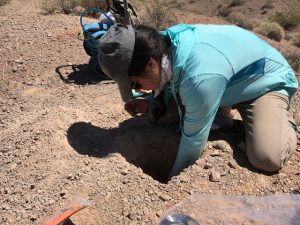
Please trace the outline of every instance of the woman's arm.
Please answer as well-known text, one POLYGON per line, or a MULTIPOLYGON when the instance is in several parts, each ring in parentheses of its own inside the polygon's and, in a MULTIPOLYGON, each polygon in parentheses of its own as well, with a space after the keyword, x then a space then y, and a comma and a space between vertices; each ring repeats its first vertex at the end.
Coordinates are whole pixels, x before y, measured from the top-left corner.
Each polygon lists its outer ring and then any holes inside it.
POLYGON ((185 108, 185 112, 183 119, 182 135, 176 160, 170 175, 170 177, 178 174, 183 169, 196 161, 203 150, 204 150, 211 126, 220 104, 227 82, 226 78, 224 76, 216 74, 199 74, 188 79, 181 84, 179 92, 182 102, 185 108))

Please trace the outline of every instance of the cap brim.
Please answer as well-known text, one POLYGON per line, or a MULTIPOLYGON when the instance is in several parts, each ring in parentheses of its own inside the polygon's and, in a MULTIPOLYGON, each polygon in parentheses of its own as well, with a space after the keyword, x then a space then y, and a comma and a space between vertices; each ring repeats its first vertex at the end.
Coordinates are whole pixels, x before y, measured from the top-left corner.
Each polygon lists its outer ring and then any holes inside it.
POLYGON ((122 79, 117 81, 118 86, 123 102, 127 102, 132 99, 132 91, 130 83, 130 78, 129 80, 128 74, 124 74, 120 77, 122 77, 122 79))

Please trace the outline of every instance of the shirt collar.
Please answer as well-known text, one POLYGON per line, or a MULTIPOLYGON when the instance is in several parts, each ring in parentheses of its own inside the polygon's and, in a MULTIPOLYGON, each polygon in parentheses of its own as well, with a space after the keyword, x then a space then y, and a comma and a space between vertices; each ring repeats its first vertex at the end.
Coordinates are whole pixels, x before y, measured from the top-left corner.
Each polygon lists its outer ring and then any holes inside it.
POLYGON ((161 77, 162 77, 160 85, 158 88, 158 89, 155 90, 154 97, 156 97, 160 94, 164 87, 166 83, 171 81, 173 76, 172 69, 171 61, 171 57, 170 54, 164 54, 162 57, 161 64, 162 72, 161 77))

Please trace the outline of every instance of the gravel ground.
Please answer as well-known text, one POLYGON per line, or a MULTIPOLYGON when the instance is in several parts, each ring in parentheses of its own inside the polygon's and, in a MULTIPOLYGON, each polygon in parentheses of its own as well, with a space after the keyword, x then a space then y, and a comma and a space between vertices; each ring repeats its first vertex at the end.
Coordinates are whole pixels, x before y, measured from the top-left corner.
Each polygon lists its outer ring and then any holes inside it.
MULTIPOLYGON (((89 206, 72 217, 68 224, 157 224, 161 215, 169 208, 195 193, 203 193, 233 195, 253 195, 257 196, 280 193, 300 194, 300 148, 293 156, 286 166, 277 174, 264 174, 252 168, 242 150, 241 124, 237 120, 233 129, 227 132, 212 133, 205 151, 198 161, 168 182, 165 180, 175 156, 179 139, 177 127, 150 124, 145 118, 133 119, 125 112, 115 83, 108 81, 101 81, 87 65, 88 58, 77 35, 80 29, 78 16, 57 14, 51 15, 42 15, 39 0, 12 0, 9 4, 0 7, 1 40, 0 47, 0 129, 0 182, 0 224, 40 224, 62 210, 67 204, 75 199, 82 198, 88 200, 89 206)), ((220 23, 215 19, 209 19, 192 14, 188 16, 184 15, 182 22, 191 22, 220 23)), ((299 50, 284 43, 270 42, 283 52, 299 52, 299 50)), ((298 92, 293 103, 296 120, 298 125, 300 121, 300 100, 298 92)))

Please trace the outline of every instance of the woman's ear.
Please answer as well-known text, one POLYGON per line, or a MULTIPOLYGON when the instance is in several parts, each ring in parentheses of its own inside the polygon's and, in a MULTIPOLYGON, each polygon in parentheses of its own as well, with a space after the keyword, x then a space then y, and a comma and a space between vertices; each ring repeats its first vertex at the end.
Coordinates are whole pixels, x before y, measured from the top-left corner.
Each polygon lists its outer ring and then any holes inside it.
POLYGON ((158 62, 153 58, 151 56, 146 66, 147 69, 152 71, 157 68, 158 64, 158 62))

